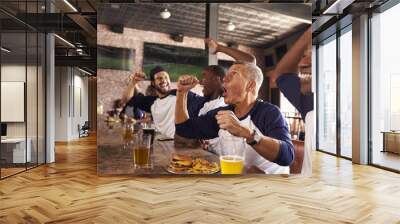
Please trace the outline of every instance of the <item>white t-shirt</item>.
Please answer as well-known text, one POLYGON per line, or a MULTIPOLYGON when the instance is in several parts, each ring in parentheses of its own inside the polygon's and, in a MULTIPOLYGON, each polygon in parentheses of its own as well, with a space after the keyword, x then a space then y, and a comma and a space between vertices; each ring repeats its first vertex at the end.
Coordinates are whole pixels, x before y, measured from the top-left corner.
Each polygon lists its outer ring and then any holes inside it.
MULTIPOLYGON (((220 97, 218 98, 205 103, 203 107, 201 108, 199 112, 199 116, 203 115, 212 110, 220 107, 224 107, 227 106, 224 101, 224 97, 220 97)), ((216 153, 219 154, 219 150, 218 143, 219 140, 218 137, 216 138, 207 140, 208 142, 208 150, 216 153)))
POLYGON ((227 106, 224 101, 224 97, 219 97, 219 98, 206 102, 200 110, 199 112, 199 116, 203 115, 212 110, 217 108, 227 106))
POLYGON ((169 95, 163 98, 157 98, 154 102, 151 107, 151 112, 153 119, 156 131, 157 131, 169 138, 174 138, 175 132, 175 114, 176 96, 174 95, 169 95))
POLYGON ((304 151, 304 155, 302 167, 301 174, 305 176, 311 176, 312 174, 312 151, 315 150, 315 142, 314 135, 315 137, 314 126, 314 111, 309 111, 311 112, 308 112, 305 118, 305 134, 304 151))

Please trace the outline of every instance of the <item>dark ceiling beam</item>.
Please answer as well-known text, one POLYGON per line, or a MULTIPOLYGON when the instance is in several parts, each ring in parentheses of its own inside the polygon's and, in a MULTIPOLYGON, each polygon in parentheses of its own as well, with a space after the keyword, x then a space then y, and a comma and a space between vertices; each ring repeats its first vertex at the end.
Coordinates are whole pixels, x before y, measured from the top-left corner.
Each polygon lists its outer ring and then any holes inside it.
POLYGON ((29 23, 26 23, 26 21, 18 16, 16 16, 8 11, 4 9, 0 8, 0 12, 7 16, 8 17, 16 22, 16 23, 26 26, 26 28, 31 28, 29 29, 35 30, 34 26, 33 28, 29 23))
POLYGON ((90 0, 86 0, 86 3, 94 10, 92 11, 96 11, 96 9, 95 5, 92 4, 90 0))
POLYGON ((23 22, 28 24, 32 27, 43 32, 53 32, 76 31, 80 31, 81 27, 79 26, 72 20, 64 14, 58 13, 26 13, 20 13, 16 16, 23 22))
POLYGON ((86 18, 79 14, 68 14, 69 18, 74 21, 77 25, 79 25, 85 34, 86 38, 86 42, 91 46, 96 46, 97 44, 97 29, 92 26, 86 18))
POLYGON ((88 22, 86 18, 85 18, 81 15, 78 13, 70 13, 72 14, 67 14, 68 17, 78 25, 92 38, 96 38, 97 34, 97 30, 88 22))
POLYGON ((96 68, 97 64, 97 60, 95 57, 85 56, 55 56, 55 65, 58 66, 78 66, 83 67, 96 68))

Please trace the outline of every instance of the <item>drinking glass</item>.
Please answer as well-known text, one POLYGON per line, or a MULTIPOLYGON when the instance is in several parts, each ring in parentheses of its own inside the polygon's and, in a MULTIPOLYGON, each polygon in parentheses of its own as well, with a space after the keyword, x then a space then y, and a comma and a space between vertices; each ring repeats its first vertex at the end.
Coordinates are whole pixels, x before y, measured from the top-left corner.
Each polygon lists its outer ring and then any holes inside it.
POLYGON ((245 152, 246 144, 245 139, 233 136, 221 136, 219 146, 220 144, 220 158, 221 174, 242 174, 245 164, 245 152))
POLYGON ((124 144, 123 148, 125 149, 127 148, 129 143, 133 140, 134 136, 134 127, 132 123, 123 123, 122 126, 121 131, 122 137, 124 144))
POLYGON ((134 136, 133 145, 132 143, 133 149, 133 155, 134 167, 137 168, 150 168, 152 167, 150 159, 151 157, 151 152, 150 148, 151 144, 151 134, 142 133, 134 136))

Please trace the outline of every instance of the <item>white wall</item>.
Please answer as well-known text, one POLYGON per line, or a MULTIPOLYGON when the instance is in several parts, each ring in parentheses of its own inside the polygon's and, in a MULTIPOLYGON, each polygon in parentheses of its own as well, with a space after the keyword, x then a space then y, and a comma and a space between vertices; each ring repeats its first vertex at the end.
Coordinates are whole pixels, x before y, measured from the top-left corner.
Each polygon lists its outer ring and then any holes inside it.
POLYGON ((78 128, 78 124, 83 125, 85 121, 88 121, 88 78, 83 76, 81 72, 75 68, 69 67, 56 67, 55 100, 55 141, 68 141, 79 138, 78 128), (81 104, 81 114, 79 107, 81 104))
MULTIPOLYGON (((44 75, 40 66, 38 67, 29 65, 25 67, 25 64, 3 64, 1 67, 1 81, 20 82, 26 82, 26 121, 22 122, 7 122, 7 138, 25 138, 25 134, 29 140, 32 153, 32 161, 36 163, 37 153, 39 153, 39 163, 44 163, 44 144, 45 146, 44 137, 45 132, 44 129, 44 94, 45 90, 43 89, 44 85, 43 80, 44 75)), ((1 108, 1 110, 10 110, 10 108, 1 108)), ((21 109, 25 111, 25 108, 21 109)))
POLYGON ((65 67, 56 67, 55 70, 55 141, 67 141, 69 138, 68 134, 69 130, 69 126, 68 122, 69 116, 69 95, 68 97, 70 79, 69 68, 65 67))
POLYGON ((79 136, 78 130, 77 128, 79 123, 81 126, 86 122, 84 121, 88 121, 88 104, 89 106, 88 99, 88 79, 87 77, 83 77, 75 73, 74 78, 74 86, 75 91, 73 92, 74 96, 73 97, 75 106, 74 107, 75 113, 72 113, 73 118, 72 121, 72 127, 71 134, 74 138, 78 138, 79 136), (78 90, 80 90, 80 93, 78 93, 78 90), (80 100, 81 102, 78 101, 80 100), (80 109, 81 111, 78 110, 80 109))
MULTIPOLYGON (((11 64, 7 65, 2 65, 1 68, 1 81, 11 81, 26 82, 25 77, 26 73, 26 69, 25 64, 23 65, 14 64, 11 64)), ((25 137, 25 123, 23 122, 10 122, 12 123, 7 123, 7 136, 10 137, 25 137)), ((30 75, 34 68, 36 74, 36 68, 32 66, 27 66, 28 71, 28 75, 29 73, 30 75)), ((28 91, 27 95, 28 97, 31 95, 28 91)), ((1 110, 7 110, 7 108, 1 108, 1 110)), ((35 95, 36 97, 36 93, 35 91, 35 95)), ((28 120, 30 120, 29 117, 28 120)))

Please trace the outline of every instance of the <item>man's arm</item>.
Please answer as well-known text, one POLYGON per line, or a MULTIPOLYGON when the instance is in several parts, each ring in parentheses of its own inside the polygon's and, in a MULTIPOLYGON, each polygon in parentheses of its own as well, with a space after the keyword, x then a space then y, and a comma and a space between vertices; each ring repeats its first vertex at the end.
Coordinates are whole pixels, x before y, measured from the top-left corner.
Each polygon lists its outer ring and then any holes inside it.
POLYGON ((124 105, 135 95, 136 91, 136 84, 141 81, 145 79, 145 74, 143 73, 135 73, 129 77, 129 81, 128 85, 123 94, 121 100, 122 104, 124 105))
POLYGON ((187 108, 189 116, 190 117, 194 117, 199 115, 199 111, 203 108, 204 104, 208 101, 208 98, 203 96, 201 96, 191 91, 190 90, 187 94, 187 98, 186 100, 187 104, 187 108))
POLYGON ((189 114, 187 108, 187 98, 188 92, 185 92, 177 91, 176 98, 175 120, 175 124, 180 124, 186 122, 189 118, 189 114))
POLYGON ((311 27, 296 41, 296 42, 290 49, 283 57, 279 62, 276 67, 275 70, 272 75, 272 81, 275 82, 278 77, 283 74, 288 73, 297 73, 298 71, 298 65, 302 58, 306 49, 310 45, 312 36, 311 27))
POLYGON ((177 88, 176 99, 175 120, 175 124, 178 124, 183 123, 189 119, 189 114, 187 108, 187 104, 188 92, 198 84, 199 82, 196 77, 187 75, 184 75, 179 77, 177 88))
POLYGON ((180 77, 178 81, 177 91, 176 98, 175 121, 176 127, 176 133, 182 137, 198 139, 209 139, 217 137, 219 128, 215 120, 214 116, 209 114, 198 117, 196 116, 189 119, 189 114, 187 108, 187 104, 188 94, 189 90, 196 86, 198 82, 197 78, 193 76, 189 76, 185 75, 180 77))
POLYGON ((209 49, 211 53, 216 54, 214 53, 220 52, 224 53, 230 56, 236 60, 236 61, 240 61, 254 63, 255 65, 256 61, 256 58, 252 55, 239 50, 223 46, 219 44, 214 40, 209 38, 208 38, 204 40, 209 49))
POLYGON ((125 105, 124 110, 125 112, 126 107, 129 106, 135 108, 151 113, 151 107, 157 98, 156 96, 144 96, 143 94, 139 93, 131 98, 125 105))
MULTIPOLYGON (((282 166, 289 166, 292 162, 294 158, 294 148, 291 142, 290 138, 288 134, 288 130, 281 115, 277 114, 277 119, 271 122, 262 121, 262 126, 266 126, 271 127, 270 130, 264 131, 262 136, 260 142, 252 147, 262 156, 268 160, 276 163, 282 166)), ((219 111, 217 115, 216 114, 216 119, 221 129, 225 129, 233 135, 244 138, 250 141, 253 137, 253 131, 246 127, 241 125, 236 117, 232 111, 219 111)))

